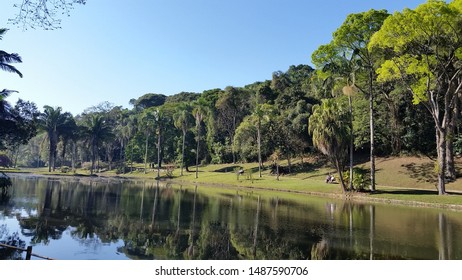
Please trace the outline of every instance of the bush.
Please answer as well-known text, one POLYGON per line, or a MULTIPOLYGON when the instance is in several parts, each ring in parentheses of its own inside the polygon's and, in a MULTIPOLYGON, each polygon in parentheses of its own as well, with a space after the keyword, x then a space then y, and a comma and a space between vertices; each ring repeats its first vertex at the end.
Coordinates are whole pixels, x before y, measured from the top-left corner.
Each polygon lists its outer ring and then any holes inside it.
MULTIPOLYGON (((352 183, 354 188, 359 191, 364 191, 370 184, 370 170, 368 169, 363 168, 359 167, 354 167, 353 170, 353 179, 352 183)), ((349 174, 350 176, 349 171, 344 171, 343 174, 345 183, 348 187, 350 181, 349 174)))

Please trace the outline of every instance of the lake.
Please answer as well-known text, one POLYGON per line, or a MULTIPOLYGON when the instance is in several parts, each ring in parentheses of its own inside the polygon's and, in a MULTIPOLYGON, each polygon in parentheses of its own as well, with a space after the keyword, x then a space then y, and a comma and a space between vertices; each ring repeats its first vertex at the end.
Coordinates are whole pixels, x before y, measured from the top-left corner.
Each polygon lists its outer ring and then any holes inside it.
MULTIPOLYGON (((11 175, 13 183, 8 196, 0 199, 0 241, 15 240, 23 247, 32 246, 34 254, 54 259, 69 260, 169 259, 173 260, 192 259, 232 260, 237 259, 279 260, 298 259, 431 259, 462 259, 462 212, 448 210, 379 204, 356 203, 340 200, 283 193, 268 194, 250 190, 222 188, 203 186, 183 186, 163 182, 136 180, 92 178, 57 178, 17 174, 11 175)), ((0 259, 25 259, 25 253, 0 249, 0 259)))

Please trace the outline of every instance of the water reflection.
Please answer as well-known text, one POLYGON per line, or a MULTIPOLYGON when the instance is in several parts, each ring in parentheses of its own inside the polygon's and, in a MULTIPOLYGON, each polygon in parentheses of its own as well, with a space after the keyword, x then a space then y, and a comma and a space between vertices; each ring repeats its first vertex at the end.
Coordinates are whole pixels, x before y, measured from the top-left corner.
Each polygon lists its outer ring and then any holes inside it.
POLYGON ((179 186, 148 181, 103 180, 81 179, 70 180, 13 176, 14 189, 9 200, 0 203, 0 224, 7 220, 9 235, 17 231, 20 238, 42 251, 42 255, 58 259, 116 259, 120 258, 141 259, 461 259, 462 215, 457 212, 383 205, 359 204, 336 200, 297 196, 292 199, 262 196, 252 192, 239 190, 214 189, 205 187, 179 186), (61 247, 69 248, 71 253, 64 253, 61 247))

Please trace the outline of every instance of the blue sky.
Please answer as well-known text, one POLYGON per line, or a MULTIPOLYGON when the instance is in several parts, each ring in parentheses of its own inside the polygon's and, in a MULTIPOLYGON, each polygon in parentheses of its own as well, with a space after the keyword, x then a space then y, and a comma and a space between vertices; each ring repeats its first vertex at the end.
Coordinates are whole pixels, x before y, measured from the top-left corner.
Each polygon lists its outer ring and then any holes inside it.
POLYGON ((311 53, 321 45, 330 42, 332 33, 342 24, 348 14, 366 11, 370 9, 385 9, 390 12, 399 11, 406 7, 413 8, 426 1, 422 0, 399 1, 331 0, 316 1, 304 0, 234 0, 230 1, 210 0, 88 0, 86 6, 78 6, 71 12, 71 16, 63 18, 61 29, 50 31, 29 29, 25 31, 7 23, 8 18, 12 18, 16 12, 12 5, 21 0, 2 0, 0 6, 0 26, 10 29, 0 43, 0 50, 18 53, 23 58, 23 63, 15 65, 25 76, 21 79, 15 74, 0 72, 0 88, 19 90, 9 98, 10 103, 15 103, 18 98, 35 102, 41 111, 44 105, 59 106, 75 115, 87 108, 106 101, 129 108, 128 101, 147 93, 175 94, 183 91, 196 92, 229 86, 240 86, 269 79, 274 71, 286 71, 290 65, 311 64, 311 53))

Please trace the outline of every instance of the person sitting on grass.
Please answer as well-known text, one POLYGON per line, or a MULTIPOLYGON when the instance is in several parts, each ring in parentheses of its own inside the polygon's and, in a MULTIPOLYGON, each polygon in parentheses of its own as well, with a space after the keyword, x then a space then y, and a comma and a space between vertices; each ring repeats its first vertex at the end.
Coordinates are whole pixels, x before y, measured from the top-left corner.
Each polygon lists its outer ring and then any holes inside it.
POLYGON ((334 175, 333 177, 330 173, 326 176, 326 183, 334 183, 335 181, 334 175))

